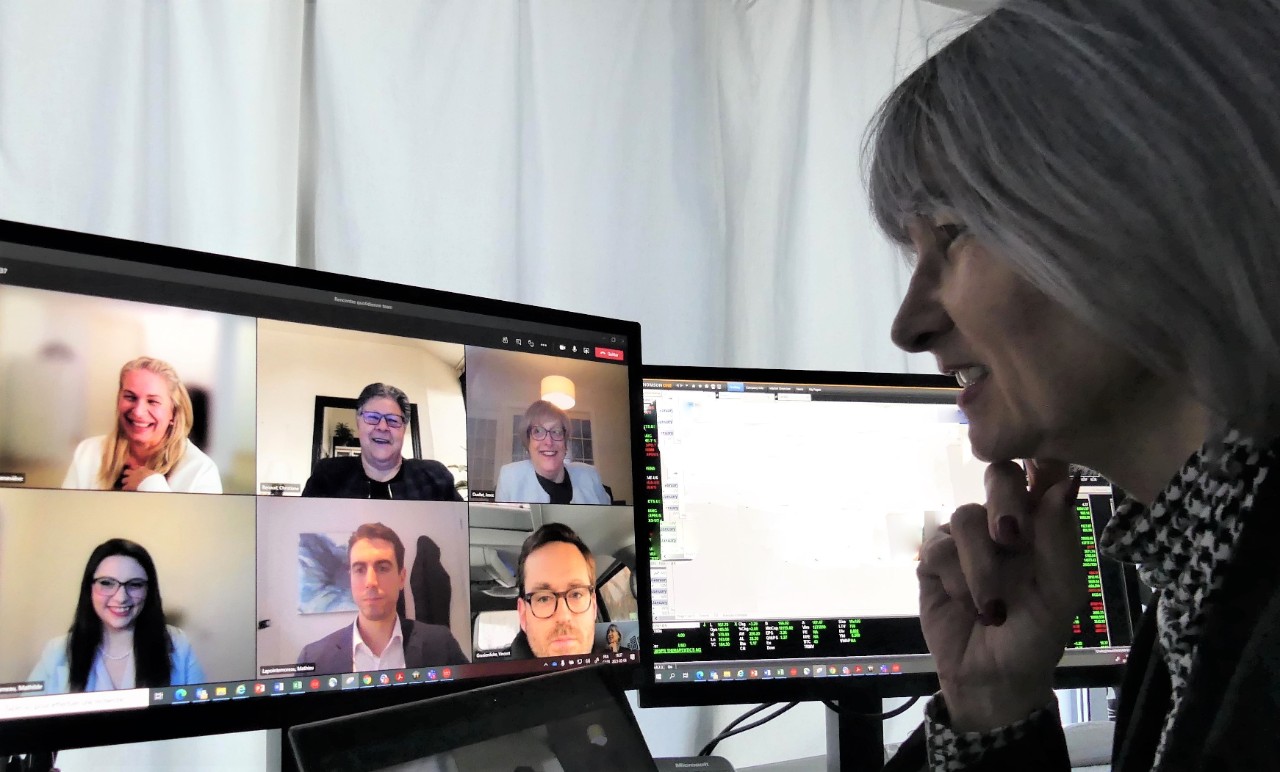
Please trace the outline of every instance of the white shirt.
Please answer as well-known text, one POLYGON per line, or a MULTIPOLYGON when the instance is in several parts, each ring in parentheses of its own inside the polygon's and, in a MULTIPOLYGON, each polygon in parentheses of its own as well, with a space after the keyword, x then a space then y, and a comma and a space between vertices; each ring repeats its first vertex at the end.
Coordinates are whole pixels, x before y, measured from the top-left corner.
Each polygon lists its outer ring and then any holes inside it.
POLYGON ((402 668, 406 667, 404 654, 402 624, 397 614, 394 630, 391 638, 379 657, 374 655, 371 649, 364 641, 360 633, 357 620, 353 625, 352 651, 353 655, 353 672, 361 672, 402 668))
MULTIPOLYGON (((182 458, 167 476, 157 474, 147 477, 138 487, 138 491, 169 492, 222 493, 222 488, 217 465, 188 439, 182 458)), ((104 447, 107 439, 104 434, 82 441, 78 446, 62 485, 63 489, 101 489, 102 485, 97 479, 104 447)))

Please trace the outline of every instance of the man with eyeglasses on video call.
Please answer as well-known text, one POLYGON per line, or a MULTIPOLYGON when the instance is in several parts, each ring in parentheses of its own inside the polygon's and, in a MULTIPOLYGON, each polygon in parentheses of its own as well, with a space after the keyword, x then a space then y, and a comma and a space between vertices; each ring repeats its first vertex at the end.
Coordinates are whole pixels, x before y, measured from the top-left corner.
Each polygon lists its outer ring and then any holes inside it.
POLYGON ((356 400, 357 431, 360 447, 360 455, 322 459, 316 463, 302 493, 306 497, 325 497, 416 500, 462 501, 450 471, 439 461, 427 459, 407 459, 402 457, 402 448, 411 408, 406 392, 388 384, 372 383, 364 388, 356 400))
POLYGON ((517 584, 519 592, 517 607, 521 631, 512 642, 510 658, 514 660, 590 654, 594 652, 596 612, 595 593, 595 561, 589 549, 572 529, 562 523, 547 523, 532 533, 523 543, 517 566, 517 584))

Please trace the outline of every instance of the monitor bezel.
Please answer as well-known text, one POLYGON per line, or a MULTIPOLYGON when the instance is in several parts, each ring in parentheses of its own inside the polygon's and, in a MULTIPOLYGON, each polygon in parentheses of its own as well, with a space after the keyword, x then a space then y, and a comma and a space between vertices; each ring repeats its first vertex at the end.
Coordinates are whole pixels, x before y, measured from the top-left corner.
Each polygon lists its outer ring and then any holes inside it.
MULTIPOLYGON (((523 322, 574 328, 627 338, 628 398, 634 454, 643 424, 641 393, 641 332, 639 323, 535 305, 487 298, 214 253, 5 220, 0 220, 0 245, 13 244, 170 269, 190 271, 328 292, 347 293, 452 311, 509 318, 516 324, 523 322)), ((279 728, 493 685, 550 672, 544 667, 524 673, 474 677, 446 682, 254 698, 193 706, 175 705, 0 720, 0 755, 60 750, 279 728)), ((642 517, 643 470, 633 457, 633 520, 642 517)), ((617 664, 620 678, 633 688, 639 685, 640 663, 617 664)), ((641 607, 647 606, 647 599, 637 599, 641 607)))
MULTIPOLYGON (((820 700, 837 700, 855 690, 876 697, 901 697, 934 694, 939 688, 935 672, 867 676, 710 681, 692 683, 655 681, 655 663, 649 653, 653 648, 652 608, 647 602, 640 607, 641 670, 638 698, 642 708, 820 700)), ((681 366, 643 364, 640 370, 645 381, 678 380, 860 386, 939 389, 959 395, 960 388, 954 378, 941 375, 875 372, 681 366)), ((1122 681, 1124 664, 1057 667, 1054 676, 1055 689, 1115 686, 1122 681)), ((647 519, 637 510, 637 561, 640 598, 650 598, 650 563, 647 549, 641 550, 641 541, 647 537, 647 519)), ((1124 566, 1124 596, 1131 629, 1135 631, 1141 610, 1137 600, 1137 576, 1132 566, 1124 566)))

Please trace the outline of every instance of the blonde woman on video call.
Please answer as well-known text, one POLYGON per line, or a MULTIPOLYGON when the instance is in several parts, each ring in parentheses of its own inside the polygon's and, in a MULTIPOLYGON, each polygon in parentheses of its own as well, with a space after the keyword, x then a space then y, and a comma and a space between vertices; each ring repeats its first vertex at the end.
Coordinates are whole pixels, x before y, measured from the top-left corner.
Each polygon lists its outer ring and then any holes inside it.
POLYGON ((120 372, 114 421, 109 433, 83 440, 76 449, 62 487, 76 489, 170 492, 222 493, 222 486, 217 465, 188 439, 193 419, 191 399, 174 368, 165 361, 149 357, 140 357, 125 363, 120 372))

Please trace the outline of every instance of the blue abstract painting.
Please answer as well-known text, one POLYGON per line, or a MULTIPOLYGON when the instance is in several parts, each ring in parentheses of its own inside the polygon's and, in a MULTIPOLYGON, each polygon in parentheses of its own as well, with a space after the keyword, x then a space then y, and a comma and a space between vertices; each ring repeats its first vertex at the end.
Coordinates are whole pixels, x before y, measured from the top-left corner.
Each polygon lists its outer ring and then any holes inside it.
POLYGON ((347 556, 347 543, 350 533, 300 533, 298 545, 299 595, 299 614, 310 614, 356 611, 357 607, 351 596, 347 556))

